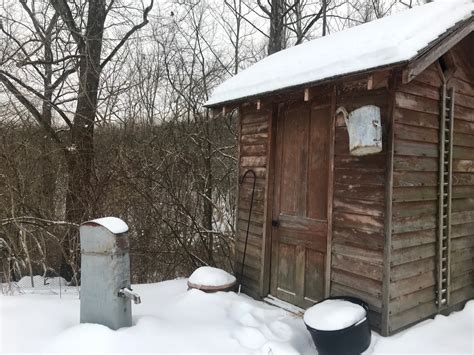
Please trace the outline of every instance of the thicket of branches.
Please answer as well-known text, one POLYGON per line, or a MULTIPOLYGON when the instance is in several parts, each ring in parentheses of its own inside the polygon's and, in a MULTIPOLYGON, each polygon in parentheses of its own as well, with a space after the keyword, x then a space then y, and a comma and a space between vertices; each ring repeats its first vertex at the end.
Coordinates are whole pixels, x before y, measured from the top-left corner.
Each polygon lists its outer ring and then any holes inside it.
POLYGON ((4 277, 17 279, 25 274, 59 274, 74 281, 80 270, 79 260, 78 225, 88 219, 109 215, 121 217, 131 226, 133 278, 135 282, 150 282, 189 274, 197 266, 207 264, 232 269, 233 254, 236 175, 236 113, 214 117, 202 106, 216 85, 264 56, 304 41, 384 16, 402 7, 417 5, 418 1, 374 0, 169 0, 165 2, 122 0, 3 0, 0 15, 0 258, 4 277))

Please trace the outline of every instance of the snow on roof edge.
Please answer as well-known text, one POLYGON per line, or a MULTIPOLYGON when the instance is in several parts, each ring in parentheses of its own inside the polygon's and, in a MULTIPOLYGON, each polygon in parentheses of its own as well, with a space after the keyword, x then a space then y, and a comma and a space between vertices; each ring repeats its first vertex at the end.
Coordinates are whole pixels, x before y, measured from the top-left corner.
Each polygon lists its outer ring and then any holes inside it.
POLYGON ((213 103, 214 102, 208 103, 211 100, 208 100, 202 107, 211 108, 216 108, 222 106, 240 102, 271 94, 277 94, 282 93, 286 91, 295 90, 299 88, 307 87, 311 86, 320 85, 334 81, 347 76, 355 76, 360 75, 364 73, 377 71, 381 71, 390 68, 394 68, 406 65, 410 63, 410 59, 409 61, 402 61, 376 67, 372 67, 357 71, 353 71, 313 81, 309 81, 302 84, 295 85, 259 93, 247 96, 244 96, 229 100, 213 103))
MULTIPOLYGON (((460 29, 465 25, 471 22, 474 22, 474 10, 473 10, 470 17, 464 19, 457 22, 451 27, 449 28, 437 38, 432 41, 433 42, 428 43, 425 47, 420 49, 416 55, 411 58, 408 62, 411 62, 426 54, 427 53, 440 42, 452 35, 453 35, 460 29)), ((473 1, 474 4, 474 0, 473 1)))

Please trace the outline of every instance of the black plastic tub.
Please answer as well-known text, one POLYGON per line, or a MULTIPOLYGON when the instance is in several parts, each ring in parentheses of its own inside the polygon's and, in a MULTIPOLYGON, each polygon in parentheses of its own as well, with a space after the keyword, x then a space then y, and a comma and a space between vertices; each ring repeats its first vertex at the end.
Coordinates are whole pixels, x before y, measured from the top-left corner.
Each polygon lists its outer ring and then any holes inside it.
POLYGON ((346 328, 338 330, 318 330, 311 327, 306 324, 306 326, 311 335, 319 354, 320 355, 353 355, 360 354, 366 350, 367 350, 371 342, 371 332, 369 324, 368 309, 367 303, 355 297, 338 296, 327 298, 321 302, 331 299, 336 299, 348 301, 362 306, 366 311, 366 316, 365 320, 346 328))

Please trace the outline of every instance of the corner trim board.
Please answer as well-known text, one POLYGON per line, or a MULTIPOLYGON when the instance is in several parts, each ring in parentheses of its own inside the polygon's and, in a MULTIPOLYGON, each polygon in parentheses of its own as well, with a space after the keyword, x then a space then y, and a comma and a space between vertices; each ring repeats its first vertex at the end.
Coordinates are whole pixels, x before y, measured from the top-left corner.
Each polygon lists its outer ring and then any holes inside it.
POLYGON ((423 54, 411 61, 403 72, 403 84, 406 84, 410 82, 439 58, 442 56, 463 39, 472 32, 474 31, 474 17, 468 20, 452 33, 431 48, 430 48, 423 54))

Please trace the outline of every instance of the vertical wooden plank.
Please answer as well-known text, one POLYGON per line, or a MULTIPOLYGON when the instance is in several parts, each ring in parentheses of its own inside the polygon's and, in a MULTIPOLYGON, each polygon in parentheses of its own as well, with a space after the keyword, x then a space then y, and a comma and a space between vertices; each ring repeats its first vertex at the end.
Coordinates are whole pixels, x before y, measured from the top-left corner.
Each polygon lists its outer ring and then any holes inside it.
POLYGON ((314 250, 306 249, 305 282, 305 288, 304 293, 306 301, 314 302, 323 299, 325 290, 324 286, 326 269, 325 266, 325 255, 314 250))
POLYGON ((335 135, 336 117, 335 117, 337 97, 337 89, 336 85, 333 85, 331 99, 331 113, 330 117, 331 121, 330 127, 329 148, 328 188, 327 203, 327 244, 324 287, 324 296, 329 298, 330 294, 331 282, 332 242, 333 220, 333 211, 334 189, 334 153, 335 135))
POLYGON ((439 175, 438 198, 438 223, 437 260, 437 301, 438 309, 442 308, 442 282, 443 266, 442 257, 444 225, 443 220, 444 206, 444 196, 445 192, 444 188, 445 156, 445 145, 446 115, 446 97, 447 95, 445 83, 442 87, 441 104, 440 127, 440 140, 439 145, 440 149, 439 156, 439 175))
MULTIPOLYGON (((281 164, 283 152, 283 145, 279 143, 282 139, 285 121, 283 116, 286 112, 284 104, 280 104, 278 108, 278 118, 274 121, 275 125, 275 134, 274 153, 273 198, 272 205, 269 209, 271 210, 271 218, 272 220, 279 217, 280 211, 280 198, 281 164)), ((271 254, 270 277, 270 291, 273 295, 277 295, 277 278, 278 268, 277 261, 279 260, 278 243, 278 228, 272 225, 271 228, 271 254)))
POLYGON ((303 107, 307 107, 308 111, 307 115, 302 114, 299 119, 299 124, 302 124, 300 130, 301 134, 304 138, 302 146, 300 160, 301 168, 301 183, 299 191, 298 200, 298 216, 307 216, 308 208, 308 197, 309 191, 308 184, 310 171, 309 164, 310 156, 311 128, 310 130, 312 118, 310 105, 306 105, 303 107))
POLYGON ((449 116, 449 143, 448 180, 447 223, 447 235, 446 244, 447 250, 446 254, 448 259, 447 260, 446 271, 447 275, 446 290, 446 305, 448 306, 450 303, 450 295, 451 273, 451 224, 452 202, 452 193, 453 175, 452 171, 453 155, 453 141, 454 137, 453 133, 454 129, 454 124, 455 116, 454 118, 455 106, 455 92, 454 88, 451 88, 450 91, 451 102, 449 116))
POLYGON ((237 153, 237 189, 236 193, 237 199, 235 215, 237 218, 234 218, 234 230, 237 231, 237 239, 241 238, 240 237, 238 231, 238 217, 240 212, 240 185, 239 181, 240 177, 241 157, 242 153, 241 152, 242 146, 241 142, 242 132, 242 119, 243 111, 240 105, 237 110, 238 110, 237 114, 238 124, 237 122, 238 129, 238 133, 237 142, 238 146, 237 153))
POLYGON ((280 172, 280 204, 279 208, 280 212, 288 215, 299 216, 306 216, 306 209, 308 170, 308 149, 309 127, 310 112, 309 105, 293 105, 285 111, 284 120, 284 133, 280 142, 282 146, 282 161, 284 164, 280 172))
POLYGON ((382 310, 382 317, 381 332, 383 336, 388 336, 390 332, 390 314, 389 314, 391 270, 392 230, 392 208, 393 192, 394 150, 394 114, 396 107, 395 103, 396 91, 398 84, 397 75, 395 71, 392 75, 392 84, 390 88, 389 106, 388 115, 386 123, 387 127, 386 160, 385 185, 385 224, 384 229, 385 237, 384 241, 383 262, 382 310))
POLYGON ((272 224, 271 226, 274 190, 275 160, 275 151, 276 123, 279 112, 279 108, 277 104, 274 104, 272 108, 272 112, 269 116, 268 138, 267 145, 267 168, 265 176, 266 180, 265 191, 264 222, 264 226, 262 246, 262 253, 261 282, 260 295, 262 298, 266 296, 270 293, 270 280, 271 268, 272 246, 272 224))
POLYGON ((368 90, 372 90, 374 85, 373 86, 374 82, 374 77, 373 75, 369 75, 367 82, 367 88, 368 90))
POLYGON ((329 166, 329 155, 331 134, 332 112, 329 105, 324 107, 311 107, 309 143, 308 168, 307 173, 308 175, 307 180, 314 183, 306 184, 306 203, 307 205, 305 213, 306 217, 322 220, 327 220, 328 210, 328 192, 329 176, 328 172, 329 166))
POLYGON ((301 305, 304 303, 305 293, 305 286, 306 264, 306 248, 302 245, 298 245, 296 248, 296 253, 295 258, 296 262, 295 269, 295 288, 298 301, 301 305))
POLYGON ((299 266, 295 259, 299 256, 298 246, 293 245, 284 243, 279 243, 278 246, 279 251, 278 256, 278 269, 276 273, 277 283, 277 289, 275 295, 279 296, 283 293, 293 294, 297 281, 297 272, 300 271, 298 267, 299 266))

